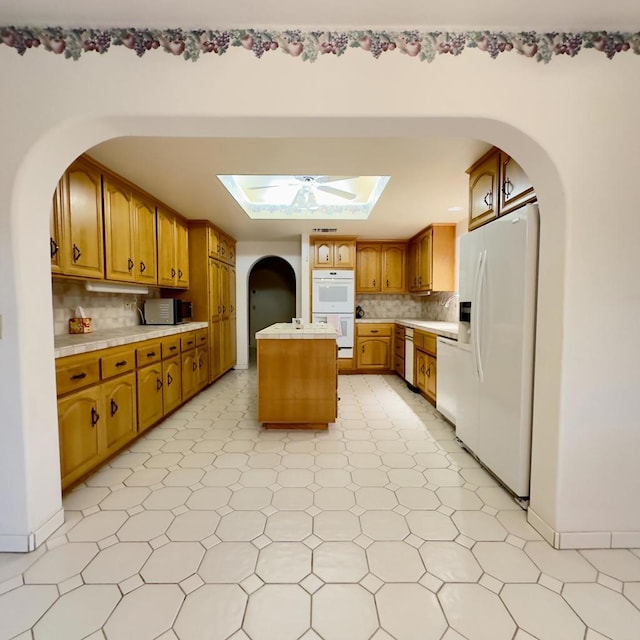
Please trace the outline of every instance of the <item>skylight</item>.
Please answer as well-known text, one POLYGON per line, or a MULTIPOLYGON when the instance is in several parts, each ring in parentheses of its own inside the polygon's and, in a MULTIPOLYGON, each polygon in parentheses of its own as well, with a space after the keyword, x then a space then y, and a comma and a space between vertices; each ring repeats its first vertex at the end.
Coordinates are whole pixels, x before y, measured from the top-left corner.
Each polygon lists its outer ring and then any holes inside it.
POLYGON ((362 220, 367 219, 389 180, 389 176, 340 176, 318 175, 218 175, 219 179, 250 218, 255 219, 339 219, 362 220))

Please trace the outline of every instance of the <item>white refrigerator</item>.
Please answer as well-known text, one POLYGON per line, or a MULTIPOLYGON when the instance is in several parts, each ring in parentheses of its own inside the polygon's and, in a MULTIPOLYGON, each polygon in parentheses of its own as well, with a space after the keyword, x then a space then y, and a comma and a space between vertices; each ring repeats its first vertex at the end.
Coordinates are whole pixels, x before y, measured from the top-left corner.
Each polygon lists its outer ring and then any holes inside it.
POLYGON ((528 205, 460 237, 459 290, 460 297, 459 366, 459 394, 457 406, 456 433, 459 440, 517 497, 529 497, 536 304, 539 219, 537 205, 528 205))

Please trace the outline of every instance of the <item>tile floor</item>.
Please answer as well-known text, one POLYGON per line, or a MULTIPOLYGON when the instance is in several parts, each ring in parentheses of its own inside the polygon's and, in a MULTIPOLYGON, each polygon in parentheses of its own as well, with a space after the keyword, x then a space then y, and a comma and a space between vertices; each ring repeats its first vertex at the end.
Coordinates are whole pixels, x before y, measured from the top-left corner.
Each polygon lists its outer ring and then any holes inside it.
POLYGON ((523 510, 455 443, 453 430, 431 406, 392 376, 345 376, 340 378, 340 420, 326 432, 264 432, 256 421, 255 370, 230 372, 65 497, 66 523, 43 547, 28 555, 0 554, 0 639, 41 640, 581 640, 638 640, 640 636, 640 550, 553 551, 527 523, 523 510))

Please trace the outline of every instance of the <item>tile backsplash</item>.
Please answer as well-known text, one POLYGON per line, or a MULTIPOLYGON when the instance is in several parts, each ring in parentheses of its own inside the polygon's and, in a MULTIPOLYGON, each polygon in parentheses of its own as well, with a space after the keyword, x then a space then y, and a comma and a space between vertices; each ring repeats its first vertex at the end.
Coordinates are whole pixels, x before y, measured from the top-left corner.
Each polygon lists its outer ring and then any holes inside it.
MULTIPOLYGON (((96 293, 85 291, 84 282, 53 280, 52 285, 53 313, 54 335, 68 334, 68 319, 74 317, 76 307, 81 306, 87 316, 92 318, 94 331, 127 326, 133 326, 141 324, 140 317, 135 306, 141 306, 143 297, 130 294, 96 293), (134 303, 133 309, 124 308, 126 303, 134 303)), ((144 297, 151 297, 153 293, 144 297)))
POLYGON ((363 294, 356 294, 356 305, 361 306, 365 313, 365 318, 378 319, 418 319, 451 322, 458 322, 458 295, 454 292, 435 292, 430 295, 424 295, 418 296, 406 294, 377 295, 363 294))

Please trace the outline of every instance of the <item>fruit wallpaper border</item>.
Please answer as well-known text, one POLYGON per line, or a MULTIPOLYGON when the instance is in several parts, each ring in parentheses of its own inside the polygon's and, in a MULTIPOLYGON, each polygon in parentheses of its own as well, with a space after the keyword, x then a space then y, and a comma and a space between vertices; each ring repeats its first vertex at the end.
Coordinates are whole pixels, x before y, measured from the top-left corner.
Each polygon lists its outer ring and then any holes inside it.
POLYGON ((424 32, 416 30, 392 31, 359 30, 343 31, 262 30, 252 29, 213 30, 151 29, 124 28, 108 29, 44 27, 40 28, 0 26, 0 41, 23 56, 28 49, 39 48, 76 60, 88 52, 106 53, 112 46, 121 46, 132 50, 140 57, 156 49, 194 61, 207 52, 223 56, 232 46, 251 51, 258 59, 267 53, 279 51, 306 61, 314 61, 323 55, 343 55, 350 49, 359 49, 368 52, 376 59, 391 52, 400 53, 422 61, 433 62, 438 55, 460 55, 466 49, 477 49, 487 53, 493 60, 503 53, 514 52, 540 62, 548 63, 553 57, 565 55, 573 58, 586 48, 601 51, 609 60, 619 53, 630 51, 640 55, 640 32, 609 32, 605 31, 540 33, 529 31, 515 33, 498 31, 476 31, 458 32, 438 31, 424 32))

